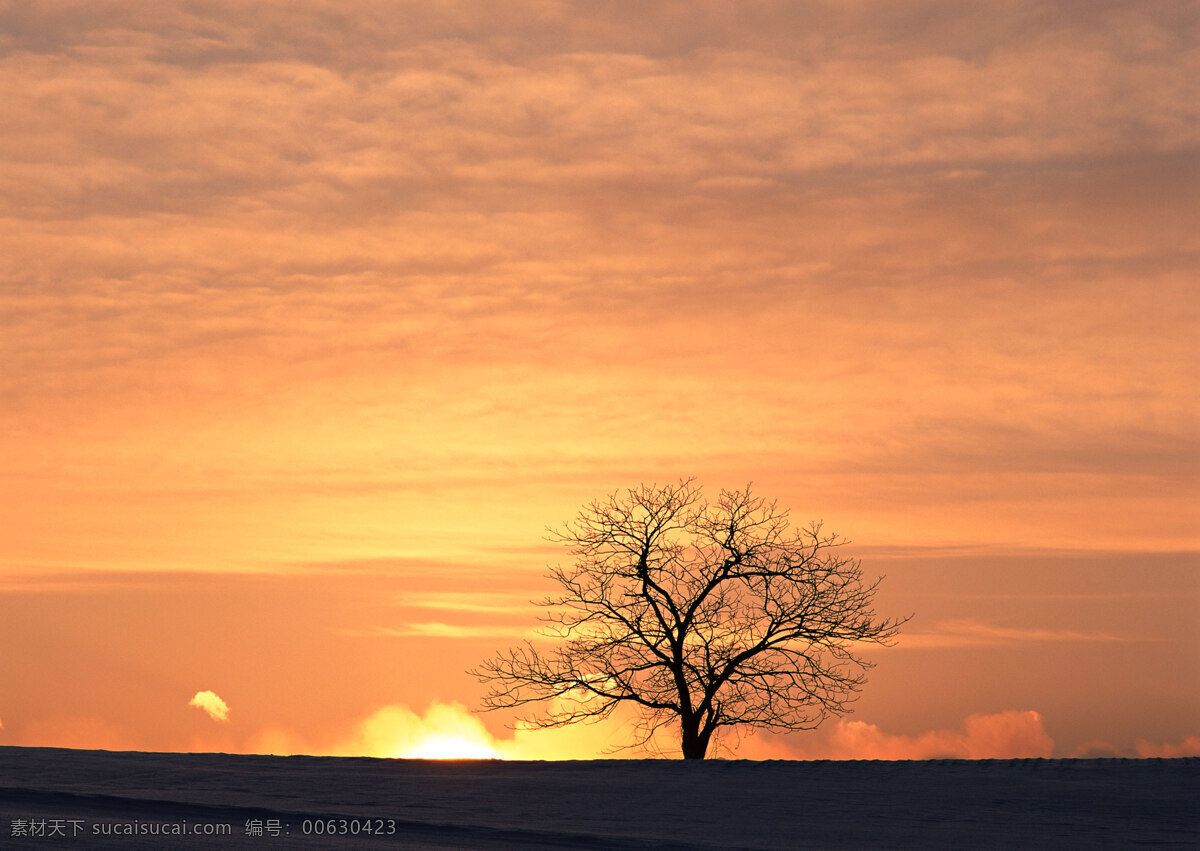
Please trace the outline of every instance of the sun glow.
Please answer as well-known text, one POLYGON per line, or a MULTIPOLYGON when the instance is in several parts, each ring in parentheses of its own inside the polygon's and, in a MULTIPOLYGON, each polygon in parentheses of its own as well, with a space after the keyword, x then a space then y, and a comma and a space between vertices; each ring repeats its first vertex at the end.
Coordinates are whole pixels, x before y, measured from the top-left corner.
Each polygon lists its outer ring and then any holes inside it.
POLYGON ((498 759, 502 757, 496 750, 486 743, 460 736, 435 734, 425 738, 415 747, 403 754, 403 758, 414 759, 440 759, 444 760, 465 759, 498 759))

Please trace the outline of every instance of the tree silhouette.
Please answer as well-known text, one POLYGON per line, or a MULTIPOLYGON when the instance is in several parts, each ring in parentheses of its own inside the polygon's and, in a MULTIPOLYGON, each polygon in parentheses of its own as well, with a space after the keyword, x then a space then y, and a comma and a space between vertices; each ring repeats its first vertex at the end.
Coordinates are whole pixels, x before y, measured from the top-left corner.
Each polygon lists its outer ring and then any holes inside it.
POLYGON ((725 491, 710 505, 691 479, 663 487, 643 485, 592 503, 550 539, 566 544, 576 563, 570 568, 554 567, 549 574, 560 586, 558 595, 544 600, 548 637, 558 640, 552 649, 540 649, 531 641, 493 657, 471 673, 491 686, 482 703, 486 709, 514 708, 544 701, 544 711, 525 720, 536 727, 556 727, 608 717, 619 704, 630 703, 639 708, 641 743, 645 745, 660 728, 677 722, 683 758, 704 759, 714 738, 738 726, 788 732, 814 728, 830 715, 847 712, 872 665, 855 654, 860 644, 890 644, 905 619, 879 619, 871 604, 880 580, 863 583, 860 563, 837 551, 845 541, 823 532, 820 522, 792 528, 786 512, 745 491, 725 491))

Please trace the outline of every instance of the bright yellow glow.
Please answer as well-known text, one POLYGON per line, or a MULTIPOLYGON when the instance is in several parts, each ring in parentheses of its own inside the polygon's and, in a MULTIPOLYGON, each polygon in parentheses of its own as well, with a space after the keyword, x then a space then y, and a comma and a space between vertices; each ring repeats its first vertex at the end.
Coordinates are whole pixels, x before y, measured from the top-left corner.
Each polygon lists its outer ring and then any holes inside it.
POLYGON ((403 755, 404 758, 417 759, 498 759, 501 755, 489 745, 480 741, 452 735, 431 735, 422 740, 417 746, 403 755))

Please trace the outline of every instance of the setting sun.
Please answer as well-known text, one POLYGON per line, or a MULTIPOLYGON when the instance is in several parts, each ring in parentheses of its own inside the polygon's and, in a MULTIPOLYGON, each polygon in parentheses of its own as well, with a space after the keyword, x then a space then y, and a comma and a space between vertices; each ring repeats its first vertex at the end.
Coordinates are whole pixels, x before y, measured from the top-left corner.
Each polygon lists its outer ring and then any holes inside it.
POLYGON ((460 736, 446 735, 433 735, 425 739, 417 746, 404 754, 402 758, 417 759, 453 760, 458 759, 498 759, 502 758, 498 752, 485 743, 460 736))

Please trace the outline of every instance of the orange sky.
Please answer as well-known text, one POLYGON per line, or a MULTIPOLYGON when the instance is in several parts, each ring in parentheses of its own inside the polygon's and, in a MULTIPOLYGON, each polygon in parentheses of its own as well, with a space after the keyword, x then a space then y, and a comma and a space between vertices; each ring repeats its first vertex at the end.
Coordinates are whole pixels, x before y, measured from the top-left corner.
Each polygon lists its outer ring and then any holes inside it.
POLYGON ((508 756, 590 756, 621 737, 619 729, 513 734, 500 716, 469 717, 483 690, 463 670, 532 629, 546 565, 560 557, 541 537, 591 499, 619 487, 695 475, 711 489, 746 484, 851 539, 867 573, 887 573, 879 608, 916 615, 895 649, 882 652, 855 715, 812 734, 744 740, 739 756, 1146 755, 1200 752, 1200 408, 1197 404, 1200 228, 1200 6, 1186 0, 1155 2, 789 2, 117 3, 85 1, 0 8, 0 744, 394 754, 452 728, 508 756), (228 705, 224 720, 188 701, 206 690, 228 705))

